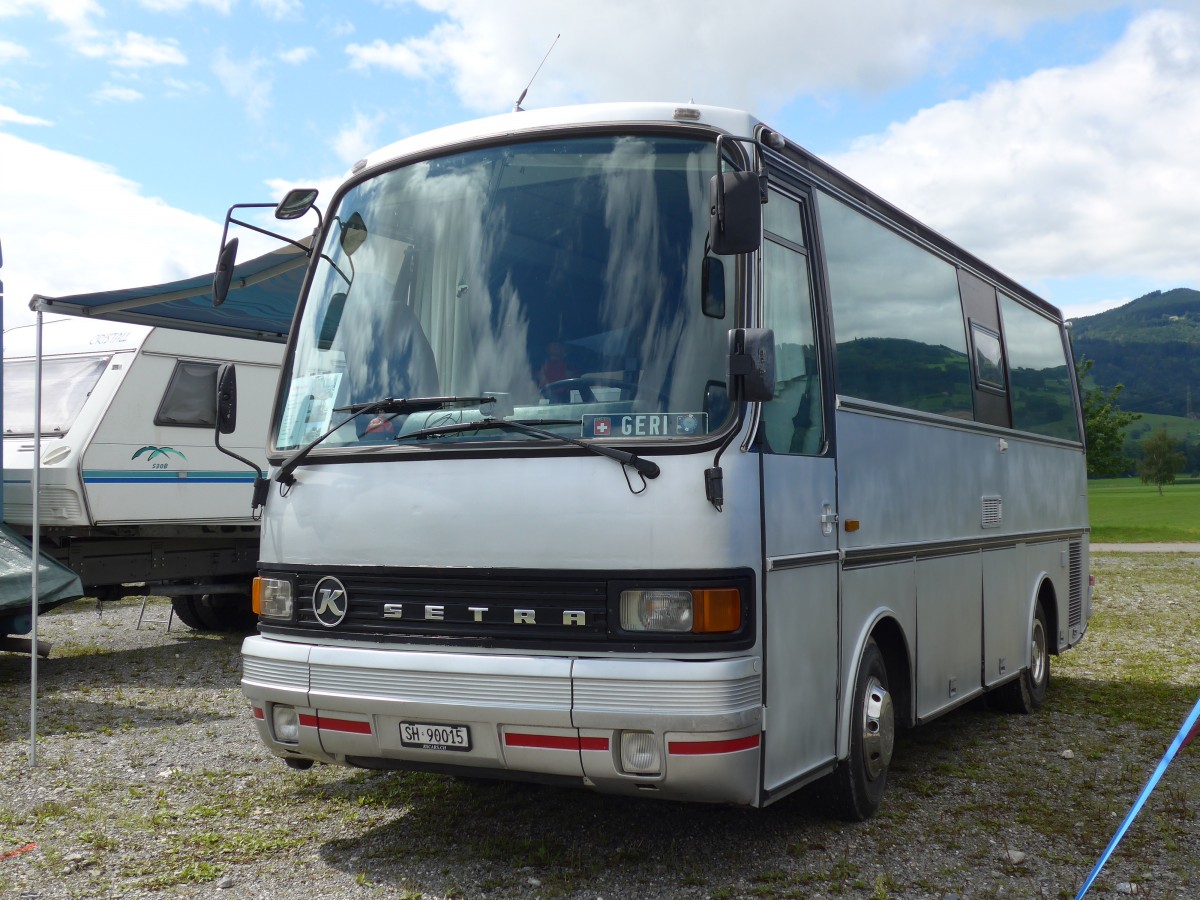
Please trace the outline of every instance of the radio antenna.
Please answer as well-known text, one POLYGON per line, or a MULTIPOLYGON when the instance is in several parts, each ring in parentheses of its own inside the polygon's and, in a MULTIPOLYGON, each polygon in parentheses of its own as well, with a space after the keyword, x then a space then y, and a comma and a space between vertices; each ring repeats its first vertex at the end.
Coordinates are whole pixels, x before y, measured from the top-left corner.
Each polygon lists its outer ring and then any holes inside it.
POLYGON ((512 112, 524 111, 520 104, 523 102, 530 87, 540 71, 541 68, 553 49, 561 35, 559 32, 556 36, 550 47, 535 71, 529 82, 519 96, 514 104, 512 112))

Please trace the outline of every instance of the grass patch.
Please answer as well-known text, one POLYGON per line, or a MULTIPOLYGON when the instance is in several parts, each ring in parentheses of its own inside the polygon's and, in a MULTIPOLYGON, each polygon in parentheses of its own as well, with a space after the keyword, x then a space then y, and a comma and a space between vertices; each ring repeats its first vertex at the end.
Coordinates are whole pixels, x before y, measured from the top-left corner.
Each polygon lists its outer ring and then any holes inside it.
POLYGON ((1148 485, 1135 478, 1090 480, 1088 484, 1089 512, 1093 542, 1200 542, 1200 482, 1182 481, 1164 487, 1161 497, 1155 485, 1148 485))

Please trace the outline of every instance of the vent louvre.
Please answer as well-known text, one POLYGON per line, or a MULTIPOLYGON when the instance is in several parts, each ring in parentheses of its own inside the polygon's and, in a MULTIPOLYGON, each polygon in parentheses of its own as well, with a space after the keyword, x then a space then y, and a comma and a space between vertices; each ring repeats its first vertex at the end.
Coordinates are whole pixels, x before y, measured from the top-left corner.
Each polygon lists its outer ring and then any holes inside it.
POLYGON ((998 496, 986 496, 982 498, 982 527, 986 529, 999 527, 1002 521, 1002 498, 998 496))
POLYGON ((1076 628, 1080 626, 1082 622, 1083 592, 1082 579, 1082 547, 1080 541, 1071 541, 1069 545, 1069 627, 1076 628))

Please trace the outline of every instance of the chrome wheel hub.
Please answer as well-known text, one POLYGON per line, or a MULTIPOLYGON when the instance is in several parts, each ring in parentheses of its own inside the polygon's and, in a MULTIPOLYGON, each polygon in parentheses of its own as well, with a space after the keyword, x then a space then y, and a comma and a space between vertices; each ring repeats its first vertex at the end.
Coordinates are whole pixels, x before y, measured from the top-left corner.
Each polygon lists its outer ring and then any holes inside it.
POLYGON ((893 703, 889 692, 877 678, 873 676, 868 680, 863 701, 862 741, 865 772, 869 780, 874 780, 886 771, 892 756, 895 734, 895 725, 893 703))
POLYGON ((1033 685, 1040 686, 1046 678, 1048 659, 1046 633, 1041 621, 1035 618, 1031 640, 1030 679, 1033 685))

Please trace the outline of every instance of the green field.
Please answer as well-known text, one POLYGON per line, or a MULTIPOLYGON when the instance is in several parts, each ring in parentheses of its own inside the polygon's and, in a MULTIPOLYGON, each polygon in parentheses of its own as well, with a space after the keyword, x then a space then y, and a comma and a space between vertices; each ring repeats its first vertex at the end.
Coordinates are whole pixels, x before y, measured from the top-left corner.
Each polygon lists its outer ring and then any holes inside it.
POLYGON ((1156 486, 1144 484, 1136 478, 1090 480, 1088 484, 1091 542, 1200 542, 1200 482, 1181 478, 1176 484, 1165 486, 1161 497, 1156 486))

